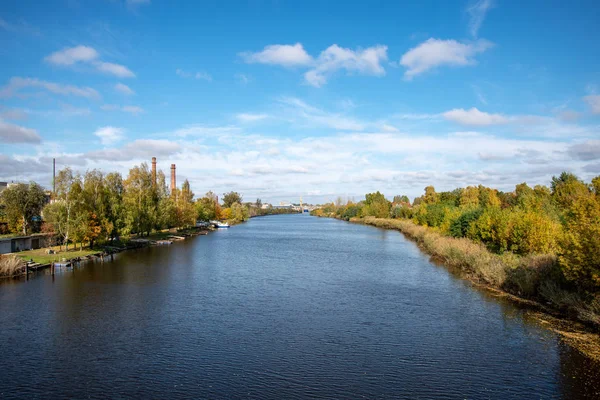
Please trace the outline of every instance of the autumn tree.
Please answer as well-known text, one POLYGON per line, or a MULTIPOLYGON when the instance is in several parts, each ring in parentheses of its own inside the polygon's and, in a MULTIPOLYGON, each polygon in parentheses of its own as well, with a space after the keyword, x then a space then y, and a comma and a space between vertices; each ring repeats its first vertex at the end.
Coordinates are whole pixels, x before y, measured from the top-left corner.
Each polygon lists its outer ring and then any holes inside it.
POLYGON ((363 207, 361 212, 363 216, 374 216, 378 218, 388 218, 390 215, 391 203, 387 200, 383 194, 378 191, 375 193, 370 193, 365 195, 365 199, 363 207))

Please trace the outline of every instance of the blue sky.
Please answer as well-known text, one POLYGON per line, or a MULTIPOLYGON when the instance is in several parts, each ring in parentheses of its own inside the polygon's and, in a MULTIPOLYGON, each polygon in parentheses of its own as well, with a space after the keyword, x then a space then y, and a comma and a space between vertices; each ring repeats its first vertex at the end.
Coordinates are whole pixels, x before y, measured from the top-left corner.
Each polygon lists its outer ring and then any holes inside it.
POLYGON ((433 184, 439 191, 478 183, 510 191, 516 183, 547 184, 551 176, 567 169, 588 180, 600 173, 600 7, 596 1, 503 1, 499 0, 398 2, 394 1, 345 2, 241 1, 70 0, 37 2, 8 0, 0 3, 0 181, 35 180, 50 187, 52 160, 81 172, 95 168, 126 173, 131 166, 157 157, 160 169, 168 173, 170 163, 177 163, 178 181, 189 179, 196 194, 239 190, 247 199, 327 201, 339 196, 360 199, 365 192, 380 190, 390 197, 396 194, 420 195, 426 185, 433 184))

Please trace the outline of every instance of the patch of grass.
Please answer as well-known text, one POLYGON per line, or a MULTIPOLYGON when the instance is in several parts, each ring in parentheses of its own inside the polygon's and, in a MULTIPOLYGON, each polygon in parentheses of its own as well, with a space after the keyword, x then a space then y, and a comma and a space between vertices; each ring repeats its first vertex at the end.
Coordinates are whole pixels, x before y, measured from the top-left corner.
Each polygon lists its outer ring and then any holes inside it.
POLYGON ((73 258, 82 257, 93 254, 98 253, 98 250, 87 248, 80 250, 71 249, 67 251, 61 251, 57 245, 53 247, 33 250, 24 251, 14 254, 25 261, 33 260, 33 261, 38 263, 45 264, 53 262, 59 262, 64 258, 68 260, 73 258), (54 250, 57 254, 48 254, 46 253, 48 249, 54 250))

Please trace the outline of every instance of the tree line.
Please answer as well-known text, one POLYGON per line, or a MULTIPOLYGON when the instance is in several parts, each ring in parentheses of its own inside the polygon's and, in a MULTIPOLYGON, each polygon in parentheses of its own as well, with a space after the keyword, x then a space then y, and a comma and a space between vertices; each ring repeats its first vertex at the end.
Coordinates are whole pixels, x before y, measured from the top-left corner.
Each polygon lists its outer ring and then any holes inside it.
POLYGON ((118 172, 104 173, 95 169, 81 175, 68 168, 59 171, 56 177, 54 194, 47 192, 36 182, 13 184, 0 193, 0 221, 5 221, 8 232, 27 234, 38 232, 54 233, 67 247, 69 243, 89 243, 92 248, 97 242, 108 243, 133 234, 140 236, 148 235, 152 232, 170 228, 184 228, 194 226, 198 220, 227 220, 231 223, 243 222, 252 216, 274 213, 271 209, 262 210, 260 199, 253 203, 243 203, 242 195, 234 191, 224 194, 220 203, 217 194, 211 191, 197 200, 187 180, 178 188, 170 191, 167 185, 165 175, 161 170, 157 172, 155 181, 147 163, 132 167, 125 178, 118 172))
POLYGON ((525 183, 517 185, 513 192, 504 192, 480 185, 461 188, 451 191, 437 192, 433 186, 426 187, 423 195, 410 202, 407 196, 397 195, 389 202, 381 192, 367 194, 364 200, 357 203, 349 202, 343 205, 341 200, 328 204, 312 213, 318 216, 332 216, 347 220, 356 217, 374 216, 380 218, 405 219, 422 226, 426 226, 444 235, 459 238, 467 238, 483 244, 493 253, 523 256, 545 254, 554 256, 557 261, 556 279, 578 288, 597 292, 600 288, 600 175, 587 184, 573 174, 564 172, 559 177, 553 177, 549 186, 538 185, 532 188, 525 183))

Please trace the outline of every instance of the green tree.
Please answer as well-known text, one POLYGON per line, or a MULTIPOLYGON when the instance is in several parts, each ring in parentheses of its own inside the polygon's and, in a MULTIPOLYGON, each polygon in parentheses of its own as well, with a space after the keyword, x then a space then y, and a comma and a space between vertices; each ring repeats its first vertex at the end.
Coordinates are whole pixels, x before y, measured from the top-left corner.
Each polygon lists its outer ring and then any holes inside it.
POLYGON ((231 191, 227 193, 224 193, 223 198, 223 207, 225 208, 229 208, 235 203, 240 203, 240 205, 243 201, 242 197, 239 193, 234 191, 231 191))
POLYGON ((38 217, 45 202, 45 195, 41 186, 34 182, 28 184, 20 183, 11 185, 2 192, 0 196, 1 201, 4 207, 4 211, 10 226, 21 231, 24 235, 28 234, 34 217, 38 217))
POLYGON ((125 227, 125 219, 123 203, 124 188, 123 181, 121 174, 114 172, 107 174, 104 178, 104 184, 105 196, 107 204, 106 217, 109 221, 109 225, 107 225, 107 233, 110 239, 112 240, 121 236, 125 227))
POLYGON ((559 206, 565 209, 570 207, 576 199, 586 196, 590 191, 588 186, 581 181, 578 177, 571 173, 564 172, 558 177, 553 177, 551 183, 552 195, 559 206))
POLYGON ((581 285, 586 288, 597 290, 600 286, 600 203, 596 196, 589 194, 574 198, 566 214, 565 228, 559 258, 560 265, 566 278, 581 285))
POLYGON ((427 186, 425 189, 425 193, 423 198, 423 202, 427 204, 432 204, 437 202, 438 200, 438 196, 433 186, 427 186))
POLYGON ((83 202, 81 177, 73 172, 69 167, 59 171, 55 181, 56 187, 55 199, 52 204, 47 205, 43 211, 43 217, 54 229, 62 239, 66 249, 68 250, 68 243, 74 237, 78 239, 80 235, 81 211, 83 202))
POLYGON ((388 218, 390 215, 391 203, 387 200, 383 194, 378 191, 376 193, 372 193, 366 194, 364 204, 362 208, 362 216, 374 216, 378 218, 388 218))
POLYGON ((144 163, 131 169, 127 178, 124 182, 124 193, 123 200, 126 217, 126 231, 139 234, 148 233, 157 225, 158 218, 157 205, 157 197, 153 187, 151 172, 148 168, 147 164, 144 163))

